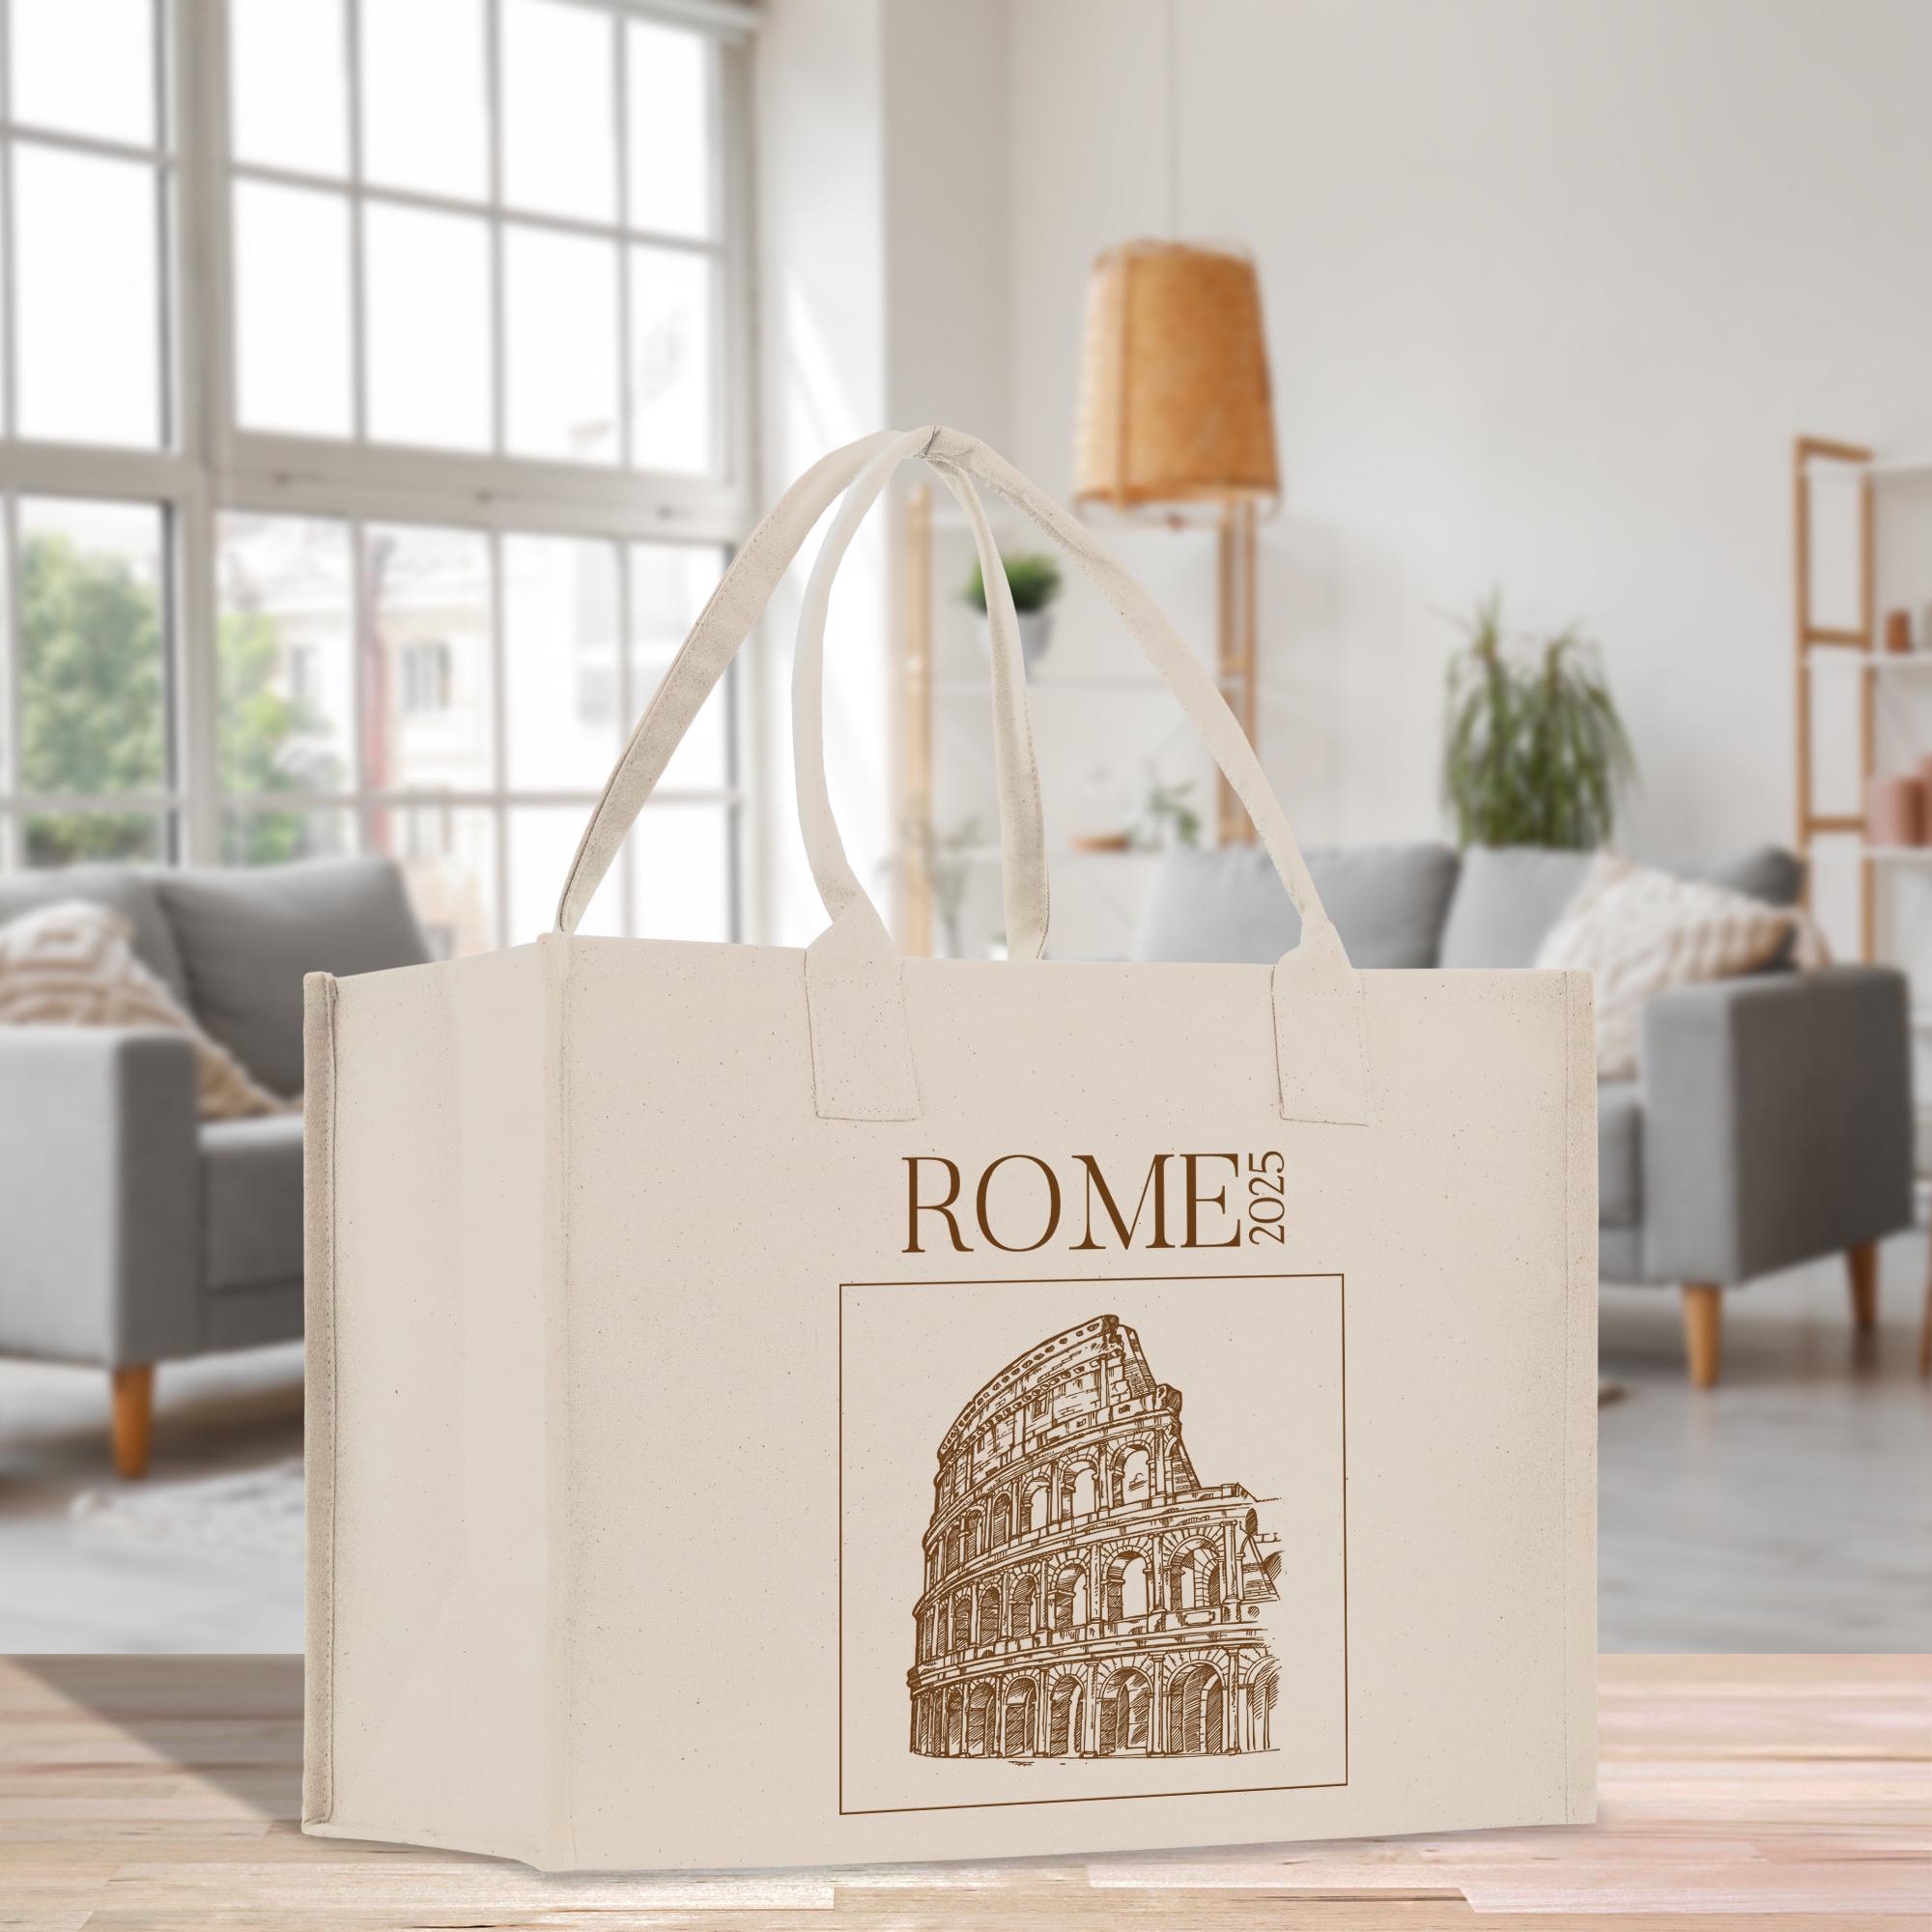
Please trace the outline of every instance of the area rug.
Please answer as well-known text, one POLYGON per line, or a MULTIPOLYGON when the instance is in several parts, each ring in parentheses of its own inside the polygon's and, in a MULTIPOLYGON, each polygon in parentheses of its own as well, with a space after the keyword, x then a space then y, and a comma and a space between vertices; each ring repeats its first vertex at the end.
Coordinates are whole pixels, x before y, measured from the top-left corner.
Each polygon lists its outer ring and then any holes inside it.
POLYGON ((84 1533, 143 1544, 300 1554, 303 1537, 303 1486, 301 1459, 292 1458, 256 1470, 170 1484, 143 1484, 84 1491, 71 1503, 71 1518, 84 1533))

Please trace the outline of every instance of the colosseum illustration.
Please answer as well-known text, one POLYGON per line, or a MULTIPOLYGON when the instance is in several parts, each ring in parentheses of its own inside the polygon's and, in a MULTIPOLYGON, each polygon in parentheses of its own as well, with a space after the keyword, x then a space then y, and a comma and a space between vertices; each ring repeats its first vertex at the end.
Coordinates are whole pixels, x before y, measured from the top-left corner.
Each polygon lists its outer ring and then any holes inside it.
POLYGON ((1002 1369, 962 1409, 939 1445, 934 1509, 923 1538, 925 1585, 916 1607, 917 1662, 909 1672, 912 1750, 919 1755, 1022 1758, 1216 1754, 1274 1749, 1279 1672, 1261 1625, 1262 1605, 1277 1601, 1278 1539, 1259 1529, 1254 1497, 1238 1484, 1202 1485, 1180 1436, 1181 1391, 1156 1382, 1134 1330, 1108 1313, 1049 1337, 1002 1369))

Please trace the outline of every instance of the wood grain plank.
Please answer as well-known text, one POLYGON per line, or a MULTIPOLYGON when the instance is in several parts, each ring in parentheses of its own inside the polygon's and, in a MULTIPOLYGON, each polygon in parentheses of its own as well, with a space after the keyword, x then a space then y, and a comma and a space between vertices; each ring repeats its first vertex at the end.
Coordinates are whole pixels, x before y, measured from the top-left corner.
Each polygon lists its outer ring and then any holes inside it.
POLYGON ((1861 1932, 1923 1931, 1932 1909, 1932 1660, 1918 1657, 1604 1659, 1601 1823, 1592 1827, 937 1866, 553 1878, 503 1861, 409 1847, 304 1838, 298 1828, 299 1660, 158 1657, 0 1661, 0 1932, 162 1932, 214 1926, 225 1932, 359 1932, 403 1926, 747 1929, 939 1926, 1020 1932, 1119 1925, 1438 1932, 1505 1918, 1514 1932, 1587 1924, 1595 1932, 1691 1921, 1703 1932, 1775 1922, 1789 1932, 1855 1923, 1861 1932))

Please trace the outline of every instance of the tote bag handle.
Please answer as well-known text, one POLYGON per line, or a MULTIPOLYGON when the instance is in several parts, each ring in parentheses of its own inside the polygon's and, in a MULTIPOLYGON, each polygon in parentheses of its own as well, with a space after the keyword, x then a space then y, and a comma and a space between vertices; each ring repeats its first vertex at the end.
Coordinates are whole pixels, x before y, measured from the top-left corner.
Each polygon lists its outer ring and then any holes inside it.
MULTIPOLYGON (((830 453, 797 480, 741 546, 664 677, 608 780, 576 851, 555 913, 555 930, 573 933, 643 805, 653 791, 697 711, 739 648, 823 511, 870 467, 879 470, 867 505, 905 455, 916 454, 930 433, 878 432, 830 453)), ((1016 956, 1037 957, 1044 940, 1049 892, 1037 770, 1032 739, 1016 615, 994 538, 971 483, 952 471, 944 478, 969 518, 987 591, 993 676, 995 756, 1002 809, 1003 876, 1009 945, 1016 956), (1004 803, 1013 798, 1031 802, 1016 811, 1004 803)), ((823 797, 822 678, 816 667, 832 576, 815 574, 811 582, 822 602, 815 625, 801 624, 814 638, 811 674, 793 685, 810 688, 810 729, 794 716, 794 737, 802 781, 823 797)), ((806 839, 815 878, 831 917, 863 893, 852 875, 827 804, 806 839)), ((858 525, 856 518, 836 550, 841 555, 858 525)))
MULTIPOLYGON (((1368 1124, 1372 1113, 1361 988, 1271 788, 1216 683, 1147 594, 1085 528, 982 443, 954 430, 935 429, 866 439, 813 466, 748 542, 668 674, 587 826, 558 909, 559 929, 570 930, 682 733, 824 505, 864 469, 867 487, 854 489, 820 551, 805 599, 794 676, 794 742, 802 832, 832 923, 807 951, 804 967, 818 1113, 824 1118, 881 1121, 917 1119, 920 1107, 904 1015, 900 961, 878 914, 852 872, 831 814, 822 755, 820 663, 831 579, 866 510, 897 462, 923 455, 950 483, 978 476, 1067 551, 1114 608, 1190 717, 1252 820, 1304 923, 1300 942, 1276 963, 1271 980, 1279 1108, 1283 1119, 1323 1124, 1368 1124)), ((1022 682, 1006 667, 1007 706, 995 705, 1002 749, 1001 796, 1009 922, 1036 952, 1046 920, 1043 851, 1022 682)), ((1003 571, 990 568, 981 543, 998 666, 1016 630, 1003 571)), ((979 541, 984 525, 976 502, 967 506, 979 541)))

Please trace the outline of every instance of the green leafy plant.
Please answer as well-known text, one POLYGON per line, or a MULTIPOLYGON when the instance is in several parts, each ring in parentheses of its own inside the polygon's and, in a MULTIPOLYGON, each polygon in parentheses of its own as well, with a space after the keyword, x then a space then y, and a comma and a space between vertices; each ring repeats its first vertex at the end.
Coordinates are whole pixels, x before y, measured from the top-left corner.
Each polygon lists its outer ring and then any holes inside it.
MULTIPOLYGON (((112 794, 133 790, 158 790, 166 783, 165 663, 158 593, 119 558, 81 551, 65 535, 33 535, 23 546, 20 593, 21 777, 28 791, 112 794)), ((27 824, 28 857, 35 866, 154 855, 155 820, 140 813, 39 812, 27 824)))
MULTIPOLYGON (((1002 558, 1016 612, 1024 614, 1044 611, 1057 599, 1062 587, 1062 573, 1057 559, 1044 554, 1025 554, 1002 558)), ((983 574, 977 562, 961 594, 965 601, 983 613, 987 608, 983 574)))
POLYGON ((1172 843, 1192 848, 1201 842, 1202 819, 1187 800, 1194 789, 1193 781, 1164 783, 1151 770, 1150 786, 1144 804, 1147 841, 1156 845, 1165 842, 1163 832, 1171 832, 1172 843))
MULTIPOLYGON (((65 534, 35 534, 21 548, 21 775, 27 791, 113 794, 166 787, 166 671, 160 593, 116 556, 80 548, 65 534)), ((309 708, 279 692, 281 646, 274 620, 261 612, 224 611, 217 629, 220 767, 223 790, 261 793, 330 787, 336 773, 327 760, 292 769, 289 755, 318 722, 309 708)), ((161 855, 153 813, 46 810, 27 820, 28 858, 36 867, 161 855)), ((258 810, 239 819, 225 839, 226 856, 252 865, 301 856, 308 822, 299 810, 258 810)))
POLYGON ((1591 849, 1610 838, 1621 793, 1636 776, 1633 749, 1603 672, 1597 645, 1575 624, 1548 637, 1519 639, 1514 651, 1505 630, 1500 591, 1492 591, 1463 624, 1467 644, 1449 663, 1444 792, 1461 844, 1526 844, 1568 849, 1591 849))

